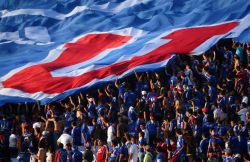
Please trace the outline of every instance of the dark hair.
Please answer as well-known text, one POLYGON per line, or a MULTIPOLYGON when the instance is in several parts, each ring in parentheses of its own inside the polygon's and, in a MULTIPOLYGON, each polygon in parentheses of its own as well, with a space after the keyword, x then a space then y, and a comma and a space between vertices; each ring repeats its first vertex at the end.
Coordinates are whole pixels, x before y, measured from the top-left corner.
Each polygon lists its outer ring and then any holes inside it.
POLYGON ((125 144, 127 141, 125 137, 122 137, 121 142, 123 144, 125 144))
POLYGON ((63 144, 61 143, 58 144, 59 149, 63 148, 63 144))
POLYGON ((176 133, 180 135, 182 134, 182 133, 181 129, 176 129, 176 133))
POLYGON ((162 152, 162 148, 159 146, 157 146, 156 149, 157 152, 162 152))

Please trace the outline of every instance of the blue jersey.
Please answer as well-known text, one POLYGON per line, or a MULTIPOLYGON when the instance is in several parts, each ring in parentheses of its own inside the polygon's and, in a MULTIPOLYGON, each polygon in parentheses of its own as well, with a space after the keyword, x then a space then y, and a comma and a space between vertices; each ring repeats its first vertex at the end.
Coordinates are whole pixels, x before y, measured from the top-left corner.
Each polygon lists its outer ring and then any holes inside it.
POLYGON ((230 156, 231 157, 223 157, 223 162, 233 162, 234 160, 234 158, 230 156))
POLYGON ((177 139, 177 153, 184 145, 184 140, 182 136, 179 136, 177 139))
POLYGON ((202 140, 201 140, 199 148, 200 148, 200 152, 203 154, 207 154, 209 143, 209 139, 204 139, 202 140))
POLYGON ((124 97, 125 103, 124 103, 126 108, 127 108, 133 104, 134 101, 135 103, 136 98, 136 94, 134 92, 130 91, 124 93, 124 97))
POLYGON ((67 151, 64 149, 60 149, 58 150, 59 152, 59 156, 60 162, 67 162, 67 151))
POLYGON ((238 151, 239 149, 239 142, 237 137, 235 136, 229 136, 228 141, 228 147, 233 151, 231 152, 235 154, 240 152, 238 151))
POLYGON ((158 122, 156 122, 148 121, 146 124, 146 128, 148 131, 149 135, 156 135, 157 133, 157 129, 159 126, 158 122))
POLYGON ((82 162, 82 160, 83 154, 78 150, 74 150, 73 153, 72 158, 72 162, 82 162))
POLYGON ((123 161, 129 160, 128 159, 128 149, 126 145, 124 145, 120 147, 119 153, 122 154, 123 154, 122 162, 123 161))
POLYGON ((77 145, 80 145, 81 143, 81 128, 78 126, 76 126, 76 127, 72 129, 71 133, 72 137, 77 145))
POLYGON ((165 161, 164 158, 163 153, 158 153, 156 156, 156 162, 164 162, 165 161))
POLYGON ((119 155, 119 147, 112 147, 110 150, 110 154, 109 161, 113 161, 111 162, 116 161, 116 159, 119 155))

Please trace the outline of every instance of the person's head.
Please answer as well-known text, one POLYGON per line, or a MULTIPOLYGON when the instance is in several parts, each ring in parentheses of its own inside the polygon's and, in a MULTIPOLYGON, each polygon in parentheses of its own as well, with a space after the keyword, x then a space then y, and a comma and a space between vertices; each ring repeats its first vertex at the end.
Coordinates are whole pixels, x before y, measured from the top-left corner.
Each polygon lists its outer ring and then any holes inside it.
POLYGON ((111 145, 112 147, 116 147, 117 145, 117 140, 112 140, 111 145))
POLYGON ((154 120, 154 116, 153 113, 150 113, 150 120, 153 121, 154 120))
POLYGON ((213 136, 217 135, 217 133, 216 129, 210 129, 210 135, 213 136))
POLYGON ((159 146, 156 147, 156 152, 159 153, 163 152, 162 151, 162 148, 159 146))
POLYGON ((142 122, 140 125, 140 129, 143 130, 145 129, 145 126, 142 122))
POLYGON ((182 135, 182 133, 181 129, 177 129, 176 132, 177 137, 178 136, 182 135))
POLYGON ((77 122, 75 121, 74 121, 71 123, 72 127, 76 127, 77 126, 77 122))
POLYGON ((189 121, 189 118, 186 116, 183 117, 183 122, 186 123, 190 122, 189 121))
POLYGON ((241 108, 246 108, 247 106, 247 104, 243 102, 241 104, 241 108))
POLYGON ((228 133, 229 136, 234 136, 234 132, 232 128, 230 129, 229 129, 227 133, 228 133))
POLYGON ((186 64, 186 68, 185 66, 186 70, 188 70, 190 69, 190 65, 188 64, 186 64))
POLYGON ((62 143, 58 143, 58 148, 61 149, 63 148, 63 144, 62 143))
POLYGON ((72 144, 68 143, 66 145, 66 150, 69 151, 71 150, 71 145, 72 144))
POLYGON ((204 133, 202 133, 202 139, 206 139, 207 137, 208 136, 204 133))
POLYGON ((103 142, 100 138, 98 141, 98 146, 102 146, 103 144, 103 142))
POLYGON ((238 124, 239 128, 245 127, 243 126, 245 125, 243 121, 239 121, 238 124))
POLYGON ((53 149, 50 145, 48 148, 48 152, 53 153, 53 149))
POLYGON ((188 117, 192 115, 193 114, 193 110, 192 109, 188 109, 186 112, 186 116, 188 116, 188 117))
POLYGON ((131 137, 131 143, 134 144, 136 143, 136 141, 135 137, 131 137))
POLYGON ((230 123, 231 127, 235 126, 236 124, 237 123, 233 120, 230 120, 230 123))
POLYGON ((227 157, 232 155, 232 152, 230 148, 227 148, 225 151, 225 156, 227 157))
POLYGON ((127 141, 128 140, 124 137, 122 137, 121 142, 122 145, 125 145, 127 141))
POLYGON ((212 147, 216 147, 217 145, 216 141, 214 140, 212 140, 211 143, 212 147))
POLYGON ((91 143, 89 142, 87 142, 85 146, 87 150, 88 148, 88 150, 91 149, 91 143))
POLYGON ((140 131, 138 134, 139 138, 145 137, 144 136, 144 132, 140 131))

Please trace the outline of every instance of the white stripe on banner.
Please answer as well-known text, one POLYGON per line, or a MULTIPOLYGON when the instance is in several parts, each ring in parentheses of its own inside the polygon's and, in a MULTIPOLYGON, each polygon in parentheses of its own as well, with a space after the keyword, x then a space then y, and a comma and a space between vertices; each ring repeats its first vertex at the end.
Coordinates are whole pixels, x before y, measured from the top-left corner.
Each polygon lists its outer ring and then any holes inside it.
POLYGON ((75 15, 85 10, 89 9, 88 7, 84 6, 76 6, 71 12, 67 14, 63 14, 50 9, 20 9, 11 11, 5 10, 0 11, 1 17, 2 18, 15 16, 24 15, 41 16, 47 17, 59 20, 63 20, 67 18, 75 15))
POLYGON ((119 12, 127 8, 132 7, 139 4, 146 3, 151 0, 126 0, 125 2, 119 3, 108 2, 102 5, 90 6, 77 6, 70 12, 66 14, 63 14, 53 10, 49 9, 19 9, 11 11, 5 10, 1 10, 0 13, 0 18, 10 17, 14 16, 25 15, 40 16, 47 17, 59 20, 63 20, 69 17, 73 16, 86 10, 95 10, 109 13, 114 14, 119 12))
POLYGON ((17 44, 30 44, 43 45, 50 44, 52 43, 47 28, 46 28, 42 26, 30 26, 32 27, 28 27, 24 28, 25 38, 21 38, 19 32, 20 31, 10 32, 0 32, 0 41, 2 41, 0 44, 4 44, 8 43, 13 42, 17 44))

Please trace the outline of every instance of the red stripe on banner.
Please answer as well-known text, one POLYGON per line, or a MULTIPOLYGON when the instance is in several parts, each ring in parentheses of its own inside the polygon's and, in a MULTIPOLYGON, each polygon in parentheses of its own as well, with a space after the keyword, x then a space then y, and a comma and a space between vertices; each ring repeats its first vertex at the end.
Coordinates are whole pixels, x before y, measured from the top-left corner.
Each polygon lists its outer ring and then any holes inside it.
POLYGON ((100 69, 91 71, 75 77, 52 77, 50 72, 54 70, 85 61, 92 58, 107 49, 119 47, 125 42, 129 41, 132 37, 128 36, 122 36, 111 34, 91 34, 79 39, 76 43, 69 43, 65 45, 66 49, 61 55, 61 56, 54 61, 49 63, 31 66, 18 72, 2 83, 5 88, 13 88, 30 93, 43 92, 48 94, 61 93, 67 90, 83 86, 96 79, 102 79, 112 75, 120 75, 130 69, 140 65, 157 63, 168 59, 171 57, 171 53, 190 53, 211 37, 224 34, 228 32, 237 26, 240 22, 232 22, 213 26, 200 27, 181 29, 177 30, 162 38, 163 39, 169 39, 171 41, 159 47, 153 51, 141 56, 136 56, 129 60, 116 63, 100 69))

